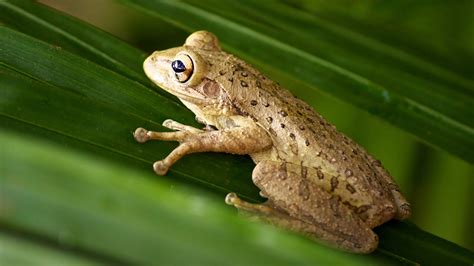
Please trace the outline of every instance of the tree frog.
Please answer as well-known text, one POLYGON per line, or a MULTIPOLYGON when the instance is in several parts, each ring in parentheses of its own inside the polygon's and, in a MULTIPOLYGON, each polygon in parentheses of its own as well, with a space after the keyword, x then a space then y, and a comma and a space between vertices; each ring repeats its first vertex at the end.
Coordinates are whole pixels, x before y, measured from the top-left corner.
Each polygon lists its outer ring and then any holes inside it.
POLYGON ((262 204, 248 203, 233 193, 228 193, 225 202, 258 218, 284 228, 304 234, 314 239, 351 252, 364 253, 372 252, 378 246, 378 237, 371 229, 393 218, 401 220, 407 218, 411 214, 410 206, 389 174, 380 163, 355 142, 340 132, 307 104, 242 60, 222 50, 215 35, 206 31, 198 31, 188 37, 183 46, 154 52, 143 63, 145 74, 157 85, 166 91, 178 97, 181 102, 195 114, 198 121, 206 126, 202 130, 170 120, 163 121, 163 125, 174 131, 170 132, 156 132, 138 128, 134 133, 135 140, 141 143, 151 140, 176 141, 180 143, 167 157, 154 163, 153 168, 158 175, 164 175, 175 162, 187 154, 201 152, 222 152, 236 154, 249 154, 256 165, 252 174, 252 180, 267 200, 262 204))

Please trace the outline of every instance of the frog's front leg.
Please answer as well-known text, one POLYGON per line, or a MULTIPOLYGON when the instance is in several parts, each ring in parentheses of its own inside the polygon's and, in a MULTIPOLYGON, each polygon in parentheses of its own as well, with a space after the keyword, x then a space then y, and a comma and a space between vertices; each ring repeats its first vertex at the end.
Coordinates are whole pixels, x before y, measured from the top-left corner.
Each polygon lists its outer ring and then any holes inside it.
POLYGON ((205 131, 186 126, 176 122, 167 124, 174 129, 183 129, 182 131, 172 132, 155 132, 140 128, 135 131, 134 136, 138 142, 143 143, 149 140, 154 140, 177 141, 181 144, 171 152, 165 159, 155 162, 153 166, 156 173, 163 176, 174 163, 187 154, 201 152, 222 152, 236 154, 247 154, 262 151, 272 146, 272 140, 264 130, 258 126, 238 127, 223 130, 205 131))
MULTIPOLYGON (((172 140, 177 140, 182 138, 187 134, 164 134, 157 132, 149 131, 143 128, 137 128, 134 133, 134 137, 138 143, 144 143, 151 139, 167 140, 165 136, 166 136, 172 140)), ((205 131, 195 128, 194 127, 182 124, 171 119, 167 119, 161 124, 166 128, 178 131, 193 133, 200 133, 205 131)), ((174 133, 172 132, 165 132, 168 133, 174 133)))
POLYGON ((325 190, 320 186, 310 180, 316 177, 309 176, 313 173, 303 166, 285 162, 262 161, 255 168, 252 176, 255 183, 269 200, 263 205, 248 203, 238 198, 233 194, 228 195, 226 202, 246 211, 257 215, 261 219, 287 229, 305 234, 316 240, 322 240, 326 243, 351 252, 368 253, 374 250, 378 244, 378 238, 368 225, 364 223, 356 213, 345 205, 339 197, 325 190))

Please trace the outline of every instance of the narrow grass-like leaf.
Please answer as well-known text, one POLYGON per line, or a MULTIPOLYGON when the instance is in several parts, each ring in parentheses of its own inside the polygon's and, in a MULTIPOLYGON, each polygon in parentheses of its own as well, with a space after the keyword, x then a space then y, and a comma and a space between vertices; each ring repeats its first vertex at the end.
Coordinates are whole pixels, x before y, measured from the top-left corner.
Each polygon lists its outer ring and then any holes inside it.
POLYGON ((469 162, 474 162, 474 131, 473 127, 474 85, 473 81, 416 56, 379 42, 374 38, 354 33, 349 29, 339 27, 335 24, 287 7, 283 7, 275 2, 271 4, 252 1, 224 3, 220 1, 161 1, 123 0, 123 1, 148 13, 165 19, 190 31, 206 29, 217 34, 226 48, 244 57, 270 74, 281 78, 295 94, 303 98, 316 88, 356 105, 413 134, 423 141, 448 151, 469 162))

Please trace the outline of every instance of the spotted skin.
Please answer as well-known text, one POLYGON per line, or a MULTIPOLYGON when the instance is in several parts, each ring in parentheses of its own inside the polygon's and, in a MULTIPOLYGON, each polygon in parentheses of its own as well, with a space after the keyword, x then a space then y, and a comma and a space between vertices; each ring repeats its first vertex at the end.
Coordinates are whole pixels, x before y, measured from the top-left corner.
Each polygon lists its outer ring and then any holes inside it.
POLYGON ((340 132, 307 104, 276 83, 268 79, 257 70, 242 60, 221 50, 217 39, 212 33, 201 31, 189 36, 183 46, 153 53, 144 63, 144 71, 152 81, 165 90, 175 95, 195 114, 198 121, 206 125, 206 130, 195 129, 174 121, 163 124, 176 132, 154 132, 140 128, 135 131, 135 138, 141 143, 151 139, 179 141, 180 145, 164 159, 154 163, 155 172, 162 175, 180 158, 190 153, 211 151, 250 155, 256 164, 253 174, 253 181, 260 189, 262 195, 269 200, 263 204, 252 204, 242 200, 232 193, 226 197, 226 202, 255 215, 261 219, 304 234, 329 244, 352 252, 369 253, 377 247, 378 239, 371 229, 393 218, 404 219, 410 215, 410 207, 388 172, 360 146, 340 132), (173 70, 172 63, 180 68, 173 70))

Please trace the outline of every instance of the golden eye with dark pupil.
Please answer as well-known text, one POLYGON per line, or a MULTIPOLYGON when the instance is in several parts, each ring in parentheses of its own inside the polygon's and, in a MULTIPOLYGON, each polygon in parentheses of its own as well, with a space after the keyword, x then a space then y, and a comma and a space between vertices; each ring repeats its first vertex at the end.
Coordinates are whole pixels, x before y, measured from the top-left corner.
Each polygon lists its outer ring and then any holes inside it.
POLYGON ((174 73, 176 78, 179 82, 183 83, 189 80, 193 73, 194 67, 193 62, 189 56, 185 54, 178 54, 175 58, 171 63, 171 67, 174 73))

